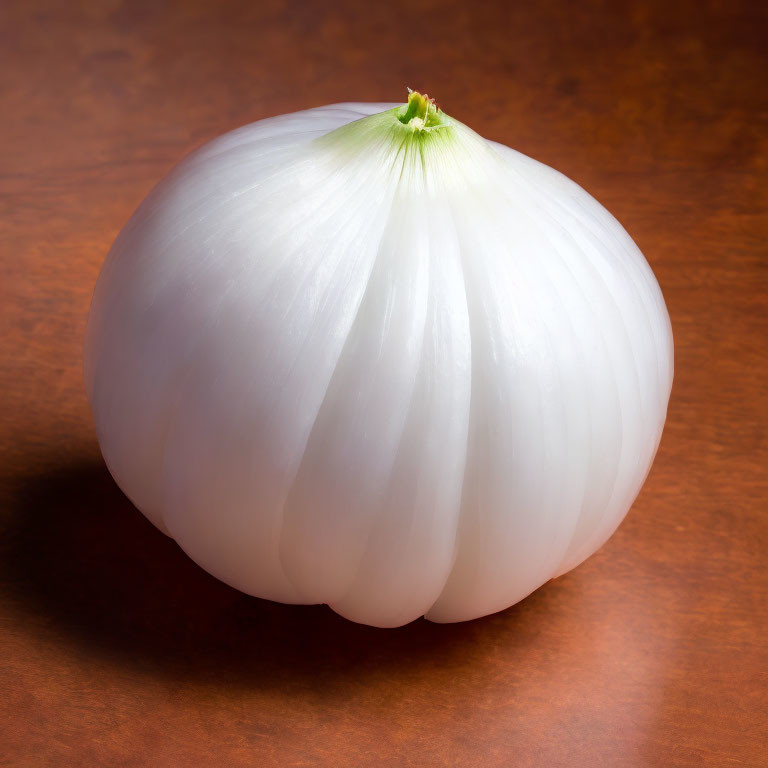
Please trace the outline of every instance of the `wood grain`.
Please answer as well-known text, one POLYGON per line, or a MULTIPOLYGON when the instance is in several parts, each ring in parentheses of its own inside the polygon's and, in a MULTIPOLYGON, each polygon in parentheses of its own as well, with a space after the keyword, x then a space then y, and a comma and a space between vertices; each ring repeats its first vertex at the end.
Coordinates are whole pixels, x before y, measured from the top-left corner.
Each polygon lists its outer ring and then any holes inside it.
POLYGON ((765 3, 651 0, 458 3, 453 0, 393 2, 72 2, 6 0, 0 7, 0 392, 0 464, 3 536, 0 564, 0 764, 12 766, 768 766, 768 567, 767 441, 768 27, 765 3), (347 623, 326 609, 285 607, 245 597, 204 574, 124 500, 102 465, 81 383, 81 343, 92 286, 111 240, 152 185, 186 152, 225 130, 270 115, 343 100, 398 100, 407 86, 429 91, 446 111, 481 131, 563 171, 587 188, 623 222, 652 263, 668 302, 676 339, 676 382, 663 444, 644 490, 618 534, 586 564, 503 613, 462 625, 438 626, 421 621, 393 632, 347 623))

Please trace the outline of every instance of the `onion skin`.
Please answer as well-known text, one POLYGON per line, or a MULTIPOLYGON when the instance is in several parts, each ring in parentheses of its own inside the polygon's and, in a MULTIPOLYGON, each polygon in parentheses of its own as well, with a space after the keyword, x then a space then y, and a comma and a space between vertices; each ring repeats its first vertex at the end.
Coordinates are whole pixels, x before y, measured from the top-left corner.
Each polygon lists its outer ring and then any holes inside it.
POLYGON ((142 512, 212 575, 251 595, 288 603, 326 603, 348 619, 382 627, 400 626, 422 615, 437 622, 463 621, 502 610, 595 553, 622 521, 644 482, 661 438, 673 377, 673 345, 669 318, 658 283, 640 251, 619 223, 578 185, 545 165, 483 138, 435 108, 430 99, 412 93, 408 105, 340 104, 264 120, 223 135, 183 160, 148 196, 119 235, 101 271, 91 307, 85 344, 85 379, 101 450, 115 481, 142 512))

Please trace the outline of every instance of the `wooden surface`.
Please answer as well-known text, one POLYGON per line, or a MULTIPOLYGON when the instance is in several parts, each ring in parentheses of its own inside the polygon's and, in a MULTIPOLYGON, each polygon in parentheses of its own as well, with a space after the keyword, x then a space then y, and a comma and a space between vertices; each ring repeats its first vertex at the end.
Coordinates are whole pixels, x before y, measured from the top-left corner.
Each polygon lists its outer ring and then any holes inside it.
POLYGON ((394 2, 50 2, 6 0, 0 6, 0 427, 2 491, 0 764, 12 766, 768 766, 768 504, 766 499, 768 156, 768 26, 763 2, 453 2, 449 0, 394 2), (407 86, 429 91, 450 115, 572 176, 618 216, 646 254, 666 295, 676 339, 676 381, 663 444, 644 490, 617 535, 587 563, 506 612, 452 627, 419 623, 385 632, 348 623, 325 608, 286 607, 245 597, 205 575, 126 501, 103 468, 81 382, 81 345, 92 286, 112 239, 150 188, 186 152, 225 130, 269 115, 342 100, 399 100, 407 86))

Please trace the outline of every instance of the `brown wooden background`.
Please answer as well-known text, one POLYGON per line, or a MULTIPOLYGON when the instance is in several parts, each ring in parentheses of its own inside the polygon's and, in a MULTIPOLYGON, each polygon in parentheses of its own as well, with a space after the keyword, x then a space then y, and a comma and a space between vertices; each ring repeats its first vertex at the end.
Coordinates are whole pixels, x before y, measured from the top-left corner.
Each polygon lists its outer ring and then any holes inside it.
POLYGON ((3 533, 0 561, 0 764, 12 766, 768 766, 768 558, 767 449, 768 21, 765 2, 616 0, 462 3, 446 0, 315 2, 4 1, 0 6, 0 463, 3 533), (81 345, 89 299, 100 264, 113 238, 150 187, 186 152, 225 130, 273 114, 344 100, 399 100, 407 85, 434 94, 446 111, 477 129, 569 174, 617 215, 647 255, 666 294, 676 338, 676 382, 662 448, 646 486, 618 535, 585 565, 501 614, 462 625, 438 626, 421 621, 397 631, 383 631, 350 624, 324 608, 283 607, 242 596, 205 575, 130 506, 102 467, 82 386, 81 345))

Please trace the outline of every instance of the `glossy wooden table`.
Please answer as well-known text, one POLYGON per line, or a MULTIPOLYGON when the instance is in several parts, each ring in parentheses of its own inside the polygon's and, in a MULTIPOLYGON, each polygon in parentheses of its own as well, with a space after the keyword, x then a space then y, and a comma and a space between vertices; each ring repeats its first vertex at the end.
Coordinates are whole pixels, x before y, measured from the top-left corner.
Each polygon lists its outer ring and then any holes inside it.
POLYGON ((2 494, 0 764, 12 766, 768 766, 768 504, 766 500, 768 119, 765 3, 756 2, 431 2, 52 2, 6 0, 0 8, 0 167, 1 456, 2 494), (265 116, 341 100, 399 100, 407 85, 431 92, 446 111, 479 130, 568 173, 616 214, 648 256, 667 298, 676 338, 676 381, 662 447, 644 490, 618 534, 586 564, 503 613, 461 625, 439 626, 420 621, 399 630, 381 631, 349 623, 322 607, 284 607, 240 595, 204 574, 124 500, 102 465, 81 381, 81 343, 92 286, 110 243, 144 194, 182 155, 218 133, 265 116))

